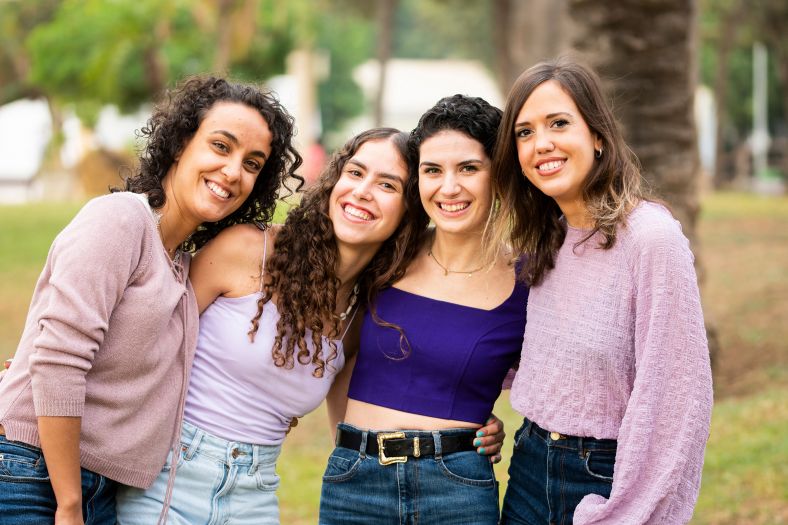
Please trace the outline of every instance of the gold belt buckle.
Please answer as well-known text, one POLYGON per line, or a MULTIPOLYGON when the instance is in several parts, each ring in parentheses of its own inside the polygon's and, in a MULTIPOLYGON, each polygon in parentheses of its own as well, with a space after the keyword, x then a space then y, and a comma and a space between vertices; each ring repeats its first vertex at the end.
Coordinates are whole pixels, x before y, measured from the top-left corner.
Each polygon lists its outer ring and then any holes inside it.
POLYGON ((377 440, 379 451, 379 464, 384 466, 395 463, 403 463, 407 462, 407 456, 400 456, 386 457, 384 449, 385 441, 392 439, 403 439, 406 437, 404 432, 383 433, 377 433, 377 440))

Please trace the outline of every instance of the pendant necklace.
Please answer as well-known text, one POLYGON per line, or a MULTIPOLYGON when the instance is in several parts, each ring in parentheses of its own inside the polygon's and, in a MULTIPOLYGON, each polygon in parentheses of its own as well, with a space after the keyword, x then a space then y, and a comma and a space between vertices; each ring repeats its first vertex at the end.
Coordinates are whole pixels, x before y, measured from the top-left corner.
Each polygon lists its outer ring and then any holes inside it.
POLYGON ((460 274, 465 274, 469 278, 475 273, 483 269, 487 265, 483 265, 478 268, 472 270, 466 271, 462 271, 452 270, 443 265, 436 257, 433 252, 432 245, 428 251, 428 254, 443 271, 445 276, 447 276, 451 273, 460 274))

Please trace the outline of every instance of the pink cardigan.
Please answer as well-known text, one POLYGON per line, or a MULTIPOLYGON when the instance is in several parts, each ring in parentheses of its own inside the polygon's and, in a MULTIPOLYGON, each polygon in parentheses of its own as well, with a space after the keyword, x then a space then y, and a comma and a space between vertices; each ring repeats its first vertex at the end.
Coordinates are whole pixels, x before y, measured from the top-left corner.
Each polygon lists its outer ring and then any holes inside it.
POLYGON ((120 482, 142 488, 149 486, 159 473, 177 437, 198 328, 198 311, 192 288, 187 281, 189 258, 182 256, 183 266, 172 265, 162 246, 152 212, 140 194, 116 193, 91 200, 55 239, 34 292, 23 335, 12 366, 0 385, 0 421, 9 439, 40 447, 36 416, 69 416, 82 418, 80 449, 82 467, 120 482))

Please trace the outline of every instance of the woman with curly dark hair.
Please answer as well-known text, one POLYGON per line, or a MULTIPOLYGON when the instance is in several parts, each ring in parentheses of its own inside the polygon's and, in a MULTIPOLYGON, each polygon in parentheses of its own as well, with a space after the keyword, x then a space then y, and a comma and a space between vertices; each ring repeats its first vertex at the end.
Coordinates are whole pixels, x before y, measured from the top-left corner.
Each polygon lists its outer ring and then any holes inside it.
POLYGON ((403 273, 393 277, 393 284, 376 295, 361 327, 360 346, 345 403, 332 413, 343 418, 336 431, 336 444, 323 477, 320 524, 373 524, 390 522, 436 524, 495 524, 498 520, 498 497, 492 462, 481 454, 496 454, 502 440, 485 427, 506 375, 520 354, 528 289, 516 280, 512 254, 501 244, 492 261, 485 261, 482 253, 484 229, 493 208, 490 167, 501 111, 481 99, 457 95, 442 99, 422 116, 409 141, 412 159, 411 179, 417 183, 421 204, 420 215, 430 218, 436 227, 422 237, 414 257, 403 273))
POLYGON ((293 120, 271 95, 255 87, 210 77, 187 80, 157 107, 141 134, 148 140, 141 155, 139 172, 126 182, 126 192, 117 191, 90 201, 55 239, 33 296, 26 325, 13 365, 0 385, 0 444, 4 471, 0 481, 0 523, 115 524, 115 493, 118 483, 147 488, 157 477, 168 454, 178 449, 181 418, 197 334, 198 312, 196 297, 187 277, 192 253, 229 225, 270 218, 280 186, 301 162, 291 145, 293 120))

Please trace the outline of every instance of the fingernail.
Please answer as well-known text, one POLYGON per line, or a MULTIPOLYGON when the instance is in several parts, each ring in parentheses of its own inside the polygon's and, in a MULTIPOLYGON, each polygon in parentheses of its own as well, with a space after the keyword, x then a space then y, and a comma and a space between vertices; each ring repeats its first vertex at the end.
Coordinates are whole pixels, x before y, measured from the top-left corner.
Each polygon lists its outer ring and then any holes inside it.
POLYGON ((478 439, 478 438, 474 440, 474 446, 478 447, 479 446, 481 445, 481 439, 478 439))
POLYGON ((479 437, 483 437, 484 435, 484 431, 479 430, 478 432, 477 430, 476 436, 479 437))
POLYGON ((482 447, 478 449, 478 453, 483 455, 485 453, 485 449, 486 448, 482 447))

